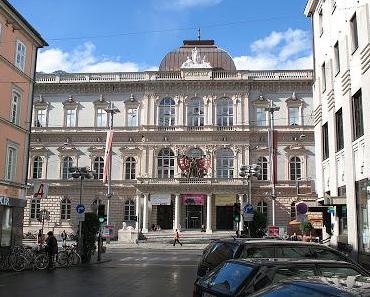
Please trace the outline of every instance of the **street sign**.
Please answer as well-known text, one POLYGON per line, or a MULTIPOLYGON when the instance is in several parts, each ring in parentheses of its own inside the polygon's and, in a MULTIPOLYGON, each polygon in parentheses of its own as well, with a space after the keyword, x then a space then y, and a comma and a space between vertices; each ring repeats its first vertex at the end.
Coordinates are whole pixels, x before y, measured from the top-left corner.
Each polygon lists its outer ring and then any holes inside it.
POLYGON ((48 191, 48 185, 44 183, 39 182, 35 182, 34 184, 33 197, 36 198, 42 199, 47 197, 48 191))
POLYGON ((108 226, 103 226, 102 229, 102 237, 105 238, 113 238, 113 226, 112 226, 106 225, 108 226))
POLYGON ((254 210, 252 205, 248 203, 244 205, 243 210, 243 217, 244 221, 249 221, 247 222, 253 221, 254 215, 254 210))
POLYGON ((78 221, 81 221, 79 222, 84 221, 85 221, 85 213, 77 213, 77 217, 78 221))
POLYGON ((275 226, 269 226, 268 229, 268 236, 271 237, 279 237, 279 227, 275 226))
POLYGON ((85 206, 82 204, 78 204, 76 207, 76 212, 79 214, 83 214, 85 211, 85 206))

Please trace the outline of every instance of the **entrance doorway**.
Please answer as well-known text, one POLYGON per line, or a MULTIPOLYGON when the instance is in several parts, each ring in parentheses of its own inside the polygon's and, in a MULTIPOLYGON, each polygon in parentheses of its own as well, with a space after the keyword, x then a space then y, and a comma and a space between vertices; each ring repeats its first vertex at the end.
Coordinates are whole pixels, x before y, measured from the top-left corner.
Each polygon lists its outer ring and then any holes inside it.
POLYGON ((172 229, 173 225, 173 209, 172 205, 158 205, 157 208, 157 223, 161 228, 162 229, 172 229))
POLYGON ((233 218, 233 206, 217 206, 216 209, 216 229, 219 230, 233 230, 234 225, 233 218))
POLYGON ((186 228, 189 229, 201 229, 201 227, 203 223, 203 209, 202 205, 187 205, 186 208, 186 228))

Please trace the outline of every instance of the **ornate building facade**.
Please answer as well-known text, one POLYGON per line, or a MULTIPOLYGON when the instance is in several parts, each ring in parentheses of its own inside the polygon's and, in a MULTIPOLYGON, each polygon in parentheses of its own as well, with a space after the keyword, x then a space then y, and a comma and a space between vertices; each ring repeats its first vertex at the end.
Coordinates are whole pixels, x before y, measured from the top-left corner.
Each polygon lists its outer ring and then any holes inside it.
POLYGON ((233 230, 235 226, 232 215, 234 203, 247 201, 248 187, 246 180, 239 177, 239 167, 244 164, 259 163, 262 168, 261 176, 252 180, 252 204, 261 212, 266 213, 270 224, 272 220, 268 134, 268 114, 265 110, 272 102, 281 108, 275 115, 277 139, 277 182, 276 221, 278 226, 286 226, 291 219, 296 200, 315 201, 312 187, 314 176, 314 145, 312 119, 312 71, 237 71, 230 55, 216 46, 212 40, 189 40, 179 48, 170 52, 163 58, 158 71, 127 73, 67 73, 39 74, 37 78, 30 156, 30 177, 35 182, 44 181, 48 186, 48 197, 42 200, 30 197, 24 218, 25 232, 40 229, 37 214, 44 208, 52 212, 48 227, 57 230, 75 230, 77 223, 75 208, 79 201, 80 181, 70 179, 69 166, 88 166, 96 171, 96 179, 83 181, 82 201, 88 210, 96 210, 96 204, 107 205, 107 188, 102 182, 105 142, 109 119, 105 110, 111 103, 121 111, 114 115, 112 181, 113 195, 110 199, 109 217, 117 232, 124 222, 148 232, 152 225, 158 225, 163 229, 206 229, 207 233, 216 230, 233 230), (195 168, 189 178, 180 168, 185 162, 201 164, 203 172, 195 168))

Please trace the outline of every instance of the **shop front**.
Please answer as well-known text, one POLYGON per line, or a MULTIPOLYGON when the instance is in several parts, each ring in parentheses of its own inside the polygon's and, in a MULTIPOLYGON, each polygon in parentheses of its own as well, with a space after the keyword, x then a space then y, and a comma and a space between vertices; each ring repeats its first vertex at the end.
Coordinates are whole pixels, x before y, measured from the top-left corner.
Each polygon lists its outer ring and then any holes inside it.
POLYGON ((216 194, 215 196, 216 218, 216 229, 219 230, 233 230, 234 226, 233 217, 233 206, 236 201, 236 196, 232 194, 216 194))
POLYGON ((157 213, 156 218, 156 222, 158 226, 162 229, 172 229, 173 227, 173 207, 172 203, 171 194, 152 194, 151 197, 151 203, 153 208, 156 208, 157 213))
POLYGON ((360 253, 365 253, 370 254, 370 194, 368 190, 370 184, 368 179, 364 179, 360 181, 357 181, 355 185, 356 193, 357 209, 358 227, 358 231, 359 249, 360 253))
POLYGON ((186 229, 201 229, 204 224, 204 207, 206 196, 203 194, 182 194, 181 197, 182 205, 185 206, 185 225, 186 229))

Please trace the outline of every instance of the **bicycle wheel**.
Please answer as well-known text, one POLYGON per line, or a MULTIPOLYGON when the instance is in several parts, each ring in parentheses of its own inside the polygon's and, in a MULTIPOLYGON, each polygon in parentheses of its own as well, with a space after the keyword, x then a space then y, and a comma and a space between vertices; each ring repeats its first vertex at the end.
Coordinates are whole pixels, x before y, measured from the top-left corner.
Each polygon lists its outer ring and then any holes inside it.
POLYGON ((69 265, 69 255, 67 251, 61 251, 59 252, 58 253, 56 259, 57 263, 61 266, 65 267, 69 265))
POLYGON ((46 269, 48 265, 49 260, 47 255, 45 254, 41 254, 37 256, 35 260, 35 265, 37 269, 42 270, 46 269))
POLYGON ((77 265, 81 263, 81 258, 79 254, 77 252, 73 251, 69 254, 69 265, 74 265, 72 266, 77 265))
POLYGON ((11 268, 15 271, 18 272, 22 271, 26 268, 27 262, 27 260, 25 256, 21 255, 11 255, 9 259, 9 263, 11 268))

